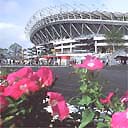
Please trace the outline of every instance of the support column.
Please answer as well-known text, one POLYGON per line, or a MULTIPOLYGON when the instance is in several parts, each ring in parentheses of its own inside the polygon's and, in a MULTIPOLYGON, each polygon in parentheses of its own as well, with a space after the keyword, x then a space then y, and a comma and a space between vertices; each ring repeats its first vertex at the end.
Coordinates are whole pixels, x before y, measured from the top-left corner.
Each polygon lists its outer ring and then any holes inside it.
POLYGON ((70 43, 70 53, 72 53, 72 43, 70 43))
POLYGON ((95 53, 97 53, 97 40, 95 40, 95 53))
POLYGON ((65 52, 63 50, 63 42, 61 45, 61 53, 65 52))

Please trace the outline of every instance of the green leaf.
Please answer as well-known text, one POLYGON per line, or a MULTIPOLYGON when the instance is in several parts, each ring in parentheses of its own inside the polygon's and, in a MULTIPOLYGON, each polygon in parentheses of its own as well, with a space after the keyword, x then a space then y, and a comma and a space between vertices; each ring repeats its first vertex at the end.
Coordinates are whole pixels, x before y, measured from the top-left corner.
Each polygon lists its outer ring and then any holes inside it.
POLYGON ((83 113, 82 111, 82 120, 80 125, 79 128, 83 128, 89 123, 92 121, 95 114, 91 111, 87 110, 86 109, 83 113))
POLYGON ((106 115, 105 116, 105 120, 106 122, 110 122, 111 118, 110 116, 106 115))
POLYGON ((27 110, 23 109, 20 111, 24 116, 26 112, 26 111, 27 110))
POLYGON ((83 94, 87 89, 87 85, 81 85, 80 88, 80 90, 83 94))
POLYGON ((8 112, 10 115, 16 113, 18 110, 18 108, 13 108, 15 109, 12 109, 8 112))
POLYGON ((99 108, 103 108, 103 106, 99 101, 99 99, 97 99, 96 102, 96 106, 99 108))
POLYGON ((16 103, 17 105, 22 104, 24 100, 21 99, 21 100, 16 103))
POLYGON ((88 104, 92 103, 92 99, 88 96, 83 96, 79 103, 81 105, 90 105, 88 104))
POLYGON ((109 128, 108 124, 102 123, 104 122, 100 122, 97 124, 97 128, 109 128))
POLYGON ((14 104, 15 102, 12 98, 8 97, 7 96, 7 100, 8 100, 10 104, 14 104))
POLYGON ((3 121, 4 123, 8 121, 13 119, 14 118, 16 117, 14 116, 7 116, 3 121))
POLYGON ((95 93, 95 90, 94 89, 90 89, 90 93, 95 93))

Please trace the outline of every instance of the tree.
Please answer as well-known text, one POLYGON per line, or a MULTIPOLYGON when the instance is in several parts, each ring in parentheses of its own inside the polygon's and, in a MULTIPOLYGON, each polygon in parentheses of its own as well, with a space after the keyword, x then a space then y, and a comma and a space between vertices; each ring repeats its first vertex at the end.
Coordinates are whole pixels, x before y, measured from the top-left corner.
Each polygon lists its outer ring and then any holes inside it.
POLYGON ((123 35, 120 30, 116 28, 115 28, 113 25, 112 30, 106 32, 105 35, 106 40, 107 38, 108 44, 109 42, 112 46, 113 52, 115 51, 115 46, 120 46, 121 44, 122 42, 123 44, 123 38, 122 40, 123 35))

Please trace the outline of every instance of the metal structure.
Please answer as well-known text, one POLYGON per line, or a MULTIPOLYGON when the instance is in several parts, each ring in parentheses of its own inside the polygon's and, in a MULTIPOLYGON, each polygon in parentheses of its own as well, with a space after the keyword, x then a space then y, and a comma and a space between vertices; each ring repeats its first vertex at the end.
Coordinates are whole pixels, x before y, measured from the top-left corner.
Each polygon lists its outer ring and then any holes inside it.
POLYGON ((98 48, 107 47, 108 47, 108 44, 104 36, 106 31, 111 31, 113 27, 115 28, 122 33, 123 33, 125 42, 124 45, 128 46, 128 13, 115 13, 103 11, 104 12, 98 11, 91 11, 93 12, 88 11, 84 11, 73 9, 62 10, 62 9, 51 8, 49 9, 44 9, 39 11, 34 14, 28 23, 25 29, 25 30, 29 37, 32 43, 38 46, 40 45, 44 47, 51 47, 51 49, 55 48, 56 54, 71 54, 93 52, 97 53, 98 52, 98 48))

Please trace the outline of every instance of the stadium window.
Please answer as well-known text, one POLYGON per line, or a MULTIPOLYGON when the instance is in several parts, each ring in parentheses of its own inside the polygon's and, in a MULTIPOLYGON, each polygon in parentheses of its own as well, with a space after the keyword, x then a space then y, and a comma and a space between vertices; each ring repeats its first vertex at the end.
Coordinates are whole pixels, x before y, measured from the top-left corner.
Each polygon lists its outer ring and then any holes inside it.
POLYGON ((70 44, 70 43, 64 43, 63 46, 71 45, 70 44))

